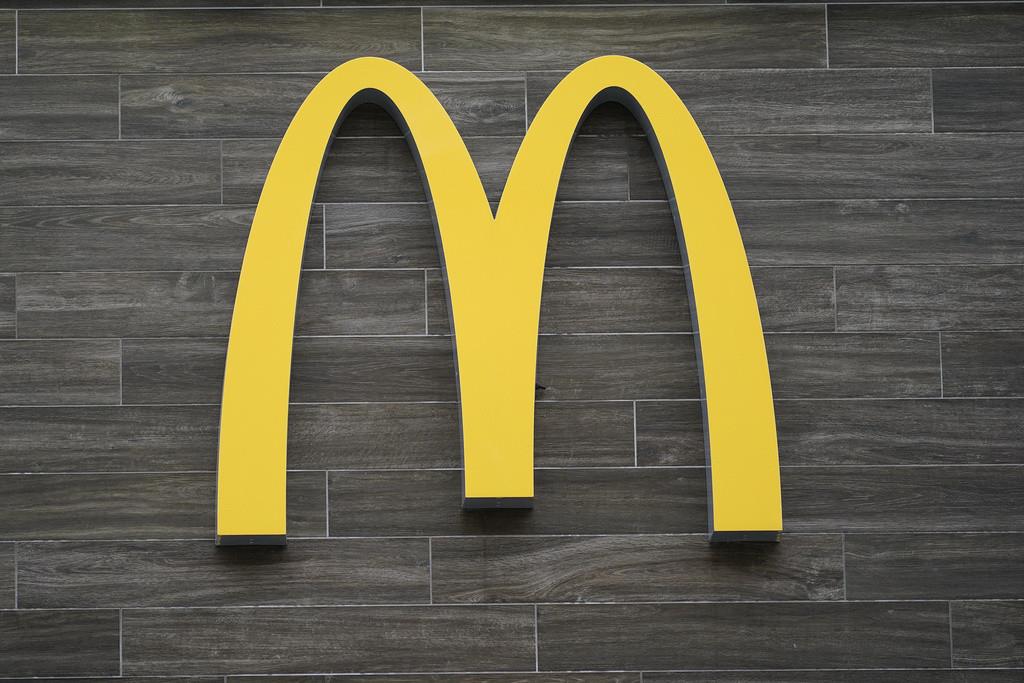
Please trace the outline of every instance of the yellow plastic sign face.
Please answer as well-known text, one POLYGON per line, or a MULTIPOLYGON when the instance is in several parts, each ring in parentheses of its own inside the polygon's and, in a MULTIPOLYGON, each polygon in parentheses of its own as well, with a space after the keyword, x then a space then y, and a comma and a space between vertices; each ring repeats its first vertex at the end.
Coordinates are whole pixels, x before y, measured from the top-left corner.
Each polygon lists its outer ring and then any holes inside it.
POLYGON ((543 273, 554 202, 566 155, 579 123, 594 105, 614 99, 630 108, 645 127, 658 155, 688 261, 692 309, 705 412, 709 492, 709 525, 712 540, 775 540, 782 526, 780 480, 772 392, 760 319, 746 256, 727 192, 705 140, 679 97, 657 73, 636 60, 609 55, 585 62, 565 77, 541 106, 515 157, 496 216, 492 212, 470 154, 443 106, 414 73, 379 57, 354 59, 333 70, 308 94, 285 133, 265 181, 245 251, 230 332, 223 397, 218 472, 217 533, 220 544, 283 544, 286 532, 286 459, 290 373, 298 283, 308 218, 322 164, 339 118, 354 106, 369 101, 384 105, 404 128, 424 176, 435 221, 451 309, 461 415, 465 508, 531 507, 534 493, 533 462, 536 359, 543 273))

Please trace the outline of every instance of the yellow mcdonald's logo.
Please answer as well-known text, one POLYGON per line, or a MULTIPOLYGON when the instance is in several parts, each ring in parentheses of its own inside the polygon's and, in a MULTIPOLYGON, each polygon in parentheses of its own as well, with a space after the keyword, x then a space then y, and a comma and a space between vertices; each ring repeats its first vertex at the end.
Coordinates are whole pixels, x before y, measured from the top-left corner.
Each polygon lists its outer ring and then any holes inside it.
POLYGON ((712 540, 775 540, 782 526, 780 482, 774 409, 764 340, 748 263, 727 192, 705 140, 679 97, 655 71, 627 57, 607 56, 590 60, 567 75, 546 99, 529 128, 513 164, 496 214, 492 212, 470 154, 443 106, 415 75, 393 62, 376 58, 357 58, 333 70, 308 94, 284 135, 267 176, 250 231, 236 297, 226 363, 218 466, 217 535, 221 544, 284 543, 286 456, 291 355, 301 259, 310 208, 323 161, 340 115, 367 100, 383 105, 403 126, 422 171, 434 217, 450 303, 460 405, 464 470, 464 507, 473 508, 532 506, 535 381, 541 292, 550 223, 562 166, 578 125, 593 106, 611 99, 625 104, 644 125, 657 153, 686 256, 704 408, 708 473, 709 526, 712 540))

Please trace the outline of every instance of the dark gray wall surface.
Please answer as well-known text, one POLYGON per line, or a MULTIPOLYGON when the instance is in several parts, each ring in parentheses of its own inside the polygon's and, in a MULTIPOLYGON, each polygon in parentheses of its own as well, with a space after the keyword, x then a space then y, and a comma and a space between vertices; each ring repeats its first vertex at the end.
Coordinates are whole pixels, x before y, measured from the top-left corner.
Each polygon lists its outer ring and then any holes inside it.
POLYGON ((299 680, 410 683, 754 683, 1006 683, 1024 674, 1024 3, 566 3, 497 4, 342 0, 0 0, 0 676, 145 681, 299 680), (423 74, 465 135, 489 194, 496 201, 527 123, 565 70, 605 52, 647 60, 677 89, 705 132, 735 204, 761 307, 777 405, 787 530, 780 545, 708 546, 701 415, 685 281, 661 178, 642 131, 622 108, 602 106, 584 123, 567 163, 550 241, 539 346, 536 507, 532 512, 461 512, 454 374, 440 265, 418 171, 396 125, 378 109, 356 109, 332 146, 311 215, 299 300, 290 422, 288 549, 215 549, 213 542, 216 442, 225 346, 242 251, 265 171, 291 114, 324 71, 353 56, 383 55, 423 74))

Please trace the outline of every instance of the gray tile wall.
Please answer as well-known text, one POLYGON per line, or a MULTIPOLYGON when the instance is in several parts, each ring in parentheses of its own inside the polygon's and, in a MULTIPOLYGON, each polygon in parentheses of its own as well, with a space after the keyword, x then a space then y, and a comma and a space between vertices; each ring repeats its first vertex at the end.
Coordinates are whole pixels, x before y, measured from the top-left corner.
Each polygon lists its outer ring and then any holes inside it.
POLYGON ((0 0, 0 676, 139 681, 296 681, 344 681, 529 683, 870 682, 1008 683, 1024 675, 1024 3, 605 3, 581 0, 533 5, 341 0, 0 0), (535 511, 463 513, 459 508, 458 431, 446 306, 424 193, 405 140, 380 110, 360 108, 340 127, 313 207, 300 290, 290 424, 288 549, 215 549, 212 539, 218 407, 228 326, 242 250, 264 174, 289 117, 322 72, 355 55, 381 54, 423 74, 465 135, 490 196, 496 199, 528 121, 565 70, 594 55, 633 54, 660 70, 687 102, 705 132, 734 200, 761 307, 777 403, 787 533, 779 546, 707 545, 701 420, 685 283, 661 180, 642 131, 621 108, 601 106, 583 126, 568 161, 549 248, 540 343, 535 511))

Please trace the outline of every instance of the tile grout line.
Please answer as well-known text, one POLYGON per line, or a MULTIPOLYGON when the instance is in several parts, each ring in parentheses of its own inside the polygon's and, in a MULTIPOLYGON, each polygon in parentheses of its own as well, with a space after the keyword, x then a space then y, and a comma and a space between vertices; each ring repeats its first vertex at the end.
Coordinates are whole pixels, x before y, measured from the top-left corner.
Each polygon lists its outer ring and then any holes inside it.
POLYGON ((420 25, 421 53, 421 72, 425 72, 425 56, 424 23, 424 7, 420 6, 420 25))
POLYGON ((123 343, 123 339, 118 338, 119 354, 119 397, 117 405, 122 406, 124 405, 123 396, 123 376, 124 362, 123 343))
MULTIPOLYGON (((323 267, 325 271, 327 270, 326 255, 326 233, 327 229, 326 212, 326 203, 321 205, 322 209, 322 235, 323 263, 323 267)), ((223 169, 222 171, 222 185, 223 183, 223 169)))
POLYGON ((428 307, 429 303, 428 290, 429 292, 428 275, 428 269, 423 269, 424 289, 424 334, 429 336, 429 312, 428 307))
POLYGON ((19 48, 19 13, 17 9, 14 12, 14 43, 15 68, 14 73, 19 75, 19 54, 18 56, 19 48))
POLYGON ((122 141, 122 76, 118 73, 117 80, 117 131, 118 129, 117 139, 122 141))
POLYGON ((325 534, 328 538, 331 536, 330 531, 330 517, 329 494, 329 477, 331 469, 324 469, 325 481, 325 534))
POLYGON ((18 553, 19 543, 15 542, 13 545, 14 565, 14 609, 18 609, 18 553))
POLYGON ((434 604, 433 593, 433 583, 432 560, 432 537, 428 537, 428 596, 429 604, 434 604))

